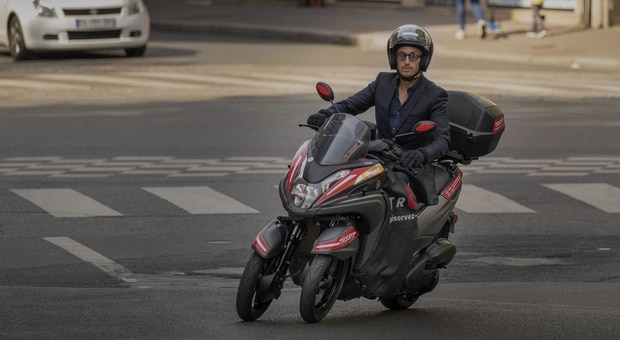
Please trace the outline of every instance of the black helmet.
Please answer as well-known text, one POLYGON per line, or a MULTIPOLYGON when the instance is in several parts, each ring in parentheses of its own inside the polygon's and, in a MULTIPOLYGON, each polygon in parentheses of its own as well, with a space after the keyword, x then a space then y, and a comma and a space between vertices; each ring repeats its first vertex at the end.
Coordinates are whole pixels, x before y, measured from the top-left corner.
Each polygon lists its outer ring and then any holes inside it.
POLYGON ((396 69, 397 62, 396 61, 396 51, 399 47, 404 45, 417 47, 423 50, 424 55, 421 60, 420 71, 426 71, 431 61, 434 47, 430 34, 422 27, 415 25, 407 24, 409 25, 403 25, 397 28, 391 35, 387 43, 387 51, 389 64, 391 69, 396 69))

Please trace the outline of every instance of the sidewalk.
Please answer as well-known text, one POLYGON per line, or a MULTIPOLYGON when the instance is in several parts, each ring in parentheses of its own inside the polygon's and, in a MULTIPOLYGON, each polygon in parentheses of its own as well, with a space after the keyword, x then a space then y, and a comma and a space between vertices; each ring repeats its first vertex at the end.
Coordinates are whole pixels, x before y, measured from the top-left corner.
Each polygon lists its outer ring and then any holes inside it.
POLYGON ((420 9, 406 9, 387 6, 335 6, 316 8, 271 4, 220 4, 205 0, 145 0, 151 14, 152 30, 173 30, 189 32, 202 32, 328 44, 354 45, 364 49, 384 50, 389 33, 401 24, 414 23, 426 27, 433 37, 436 53, 441 55, 484 60, 500 60, 531 64, 547 65, 594 70, 620 70, 620 25, 606 30, 595 30, 556 25, 547 27, 549 35, 543 39, 527 38, 524 33, 530 28, 530 23, 518 23, 507 20, 500 21, 507 36, 496 38, 491 34, 484 40, 475 37, 475 26, 471 17, 466 30, 470 36, 460 41, 453 38, 456 27, 455 11, 449 7, 427 7, 420 9))

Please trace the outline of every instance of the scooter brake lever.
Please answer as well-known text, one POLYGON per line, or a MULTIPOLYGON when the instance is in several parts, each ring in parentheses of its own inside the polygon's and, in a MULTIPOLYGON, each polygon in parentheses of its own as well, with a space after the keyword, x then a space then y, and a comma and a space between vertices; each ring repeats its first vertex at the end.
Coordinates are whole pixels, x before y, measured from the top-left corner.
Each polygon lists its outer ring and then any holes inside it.
POLYGON ((321 127, 318 127, 314 125, 302 124, 298 124, 298 127, 308 127, 316 131, 321 127))

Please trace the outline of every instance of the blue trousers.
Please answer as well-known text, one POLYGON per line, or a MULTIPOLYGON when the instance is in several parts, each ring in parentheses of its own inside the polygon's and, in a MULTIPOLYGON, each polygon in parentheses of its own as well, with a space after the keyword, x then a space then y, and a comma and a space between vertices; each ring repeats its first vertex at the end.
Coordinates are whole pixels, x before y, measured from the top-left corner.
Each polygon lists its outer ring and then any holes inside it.
MULTIPOLYGON (((466 21, 465 10, 465 0, 456 0, 456 6, 457 18, 460 29, 464 29, 466 21)), ((484 18, 481 5, 480 6, 479 0, 470 0, 470 2, 472 13, 476 21, 483 20, 484 18)))

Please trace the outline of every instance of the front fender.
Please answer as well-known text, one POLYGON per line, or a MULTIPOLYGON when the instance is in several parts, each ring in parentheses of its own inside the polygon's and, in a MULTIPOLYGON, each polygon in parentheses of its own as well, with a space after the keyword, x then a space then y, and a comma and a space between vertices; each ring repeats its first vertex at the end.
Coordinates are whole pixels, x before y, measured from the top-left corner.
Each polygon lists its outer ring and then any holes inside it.
POLYGON ((271 221, 258 233, 253 242, 252 247, 258 255, 265 259, 273 258, 281 252, 287 231, 280 221, 276 219, 271 221))
POLYGON ((360 232, 353 226, 349 225, 349 226, 336 227, 330 228, 321 233, 315 242, 312 251, 313 254, 331 255, 341 260, 344 260, 352 257, 359 251, 359 240, 360 232))

